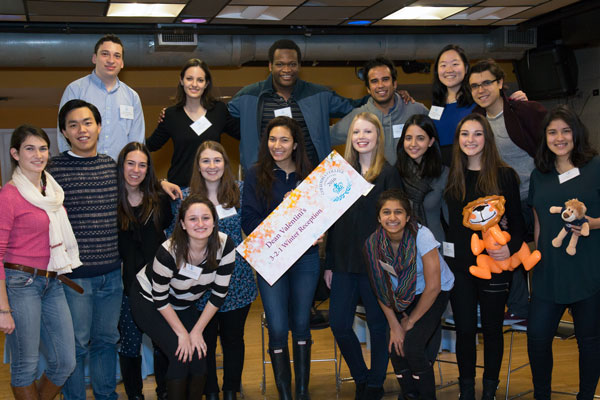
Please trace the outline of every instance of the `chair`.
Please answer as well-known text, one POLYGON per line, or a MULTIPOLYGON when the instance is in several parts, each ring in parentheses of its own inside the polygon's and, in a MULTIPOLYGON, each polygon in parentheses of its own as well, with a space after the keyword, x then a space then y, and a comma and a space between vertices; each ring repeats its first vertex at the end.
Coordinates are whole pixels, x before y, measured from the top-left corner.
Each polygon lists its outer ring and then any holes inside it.
MULTIPOLYGON (((262 374, 261 391, 264 396, 266 389, 266 364, 271 364, 271 361, 266 361, 265 338, 265 329, 267 326, 266 316, 264 312, 261 315, 261 330, 262 352, 262 374)), ((336 390, 339 390, 340 381, 338 369, 338 358, 337 345, 334 338, 333 341, 334 358, 316 359, 311 359, 311 363, 316 362, 333 362, 334 364, 335 379, 336 385, 336 390)), ((311 325, 311 330, 319 330, 329 328, 329 324, 328 313, 327 315, 326 321, 317 325, 311 325)), ((325 313, 325 310, 320 312, 325 313)), ((293 360, 291 360, 292 364, 293 360)))
MULTIPOLYGON (((534 391, 531 389, 509 397, 510 378, 512 373, 517 371, 529 365, 529 362, 523 364, 515 368, 511 368, 512 362, 513 343, 514 335, 520 333, 527 333, 526 330, 516 329, 514 326, 505 331, 505 333, 511 333, 511 334, 507 372, 506 393, 505 400, 511 400, 525 395, 534 391)), ((560 320, 556 333, 554 337, 563 340, 568 340, 575 337, 574 326, 573 322, 560 320)), ((554 391, 553 389, 552 393, 566 395, 577 396, 577 392, 570 392, 554 391)), ((594 398, 600 398, 600 396, 595 395, 594 398)))

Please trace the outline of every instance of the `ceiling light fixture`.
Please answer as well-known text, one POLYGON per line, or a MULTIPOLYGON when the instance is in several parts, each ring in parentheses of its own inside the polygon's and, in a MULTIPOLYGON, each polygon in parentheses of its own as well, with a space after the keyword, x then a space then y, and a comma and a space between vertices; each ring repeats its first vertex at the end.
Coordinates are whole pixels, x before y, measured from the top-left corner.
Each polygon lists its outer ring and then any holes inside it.
POLYGON ((151 3, 111 3, 107 15, 109 17, 177 17, 185 6, 185 4, 173 4, 151 3))
POLYGON ((383 18, 385 20, 441 20, 446 18, 467 8, 468 7, 437 7, 415 6, 413 7, 405 7, 383 18))

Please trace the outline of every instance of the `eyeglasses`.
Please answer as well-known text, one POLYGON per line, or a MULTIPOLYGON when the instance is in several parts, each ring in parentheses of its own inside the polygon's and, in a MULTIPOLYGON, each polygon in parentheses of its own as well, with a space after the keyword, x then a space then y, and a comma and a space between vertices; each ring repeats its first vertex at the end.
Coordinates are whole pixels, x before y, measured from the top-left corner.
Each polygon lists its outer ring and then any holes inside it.
POLYGON ((499 80, 500 79, 495 79, 493 80, 486 80, 482 82, 479 84, 476 83, 470 84, 470 87, 472 91, 476 91, 477 90, 481 87, 488 89, 494 82, 498 82, 499 80))

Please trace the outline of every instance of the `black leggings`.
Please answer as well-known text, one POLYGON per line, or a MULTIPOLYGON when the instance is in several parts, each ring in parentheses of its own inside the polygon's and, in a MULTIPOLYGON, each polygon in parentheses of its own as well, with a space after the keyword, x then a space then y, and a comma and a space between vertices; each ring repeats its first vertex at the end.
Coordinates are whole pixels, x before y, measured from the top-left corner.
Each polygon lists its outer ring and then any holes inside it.
MULTIPOLYGON (((159 347, 169 360, 166 376, 167 380, 184 379, 190 376, 204 375, 206 371, 206 358, 199 358, 197 352, 195 352, 191 362, 181 362, 175 355, 178 345, 178 337, 164 318, 155 307, 154 303, 145 299, 139 292, 139 285, 135 285, 130 294, 130 302, 134 320, 141 330, 147 334, 159 347)), ((184 310, 177 310, 175 311, 181 322, 189 333, 200 317, 200 313, 194 305, 184 310)))
MULTIPOLYGON (((432 365, 432 358, 434 361, 440 347, 441 337, 440 324, 441 326, 441 317, 446 308, 449 296, 449 292, 445 291, 441 291, 434 302, 429 309, 415 324, 412 329, 407 332, 405 336, 403 348, 405 357, 401 357, 394 350, 390 355, 394 371, 397 375, 408 368, 413 374, 417 374, 427 371, 432 365)), ((421 296, 418 295, 406 311, 409 316, 421 296)), ((396 313, 399 322, 404 315, 396 313)))
POLYGON ((453 271, 455 278, 454 287, 451 293, 450 297, 456 329, 456 353, 460 378, 475 378, 476 358, 477 310, 478 302, 481 310, 481 320, 484 345, 484 371, 483 378, 491 380, 498 380, 504 350, 503 335, 503 323, 510 282, 512 278, 512 271, 505 271, 500 274, 492 274, 492 279, 486 280, 474 277, 467 271, 453 271))
POLYGON ((241 308, 224 312, 218 312, 213 318, 204 331, 204 336, 207 346, 207 380, 205 388, 205 393, 215 393, 219 392, 216 367, 216 359, 215 355, 217 343, 217 336, 219 336, 223 353, 223 391, 240 391, 245 352, 244 335, 244 328, 246 319, 251 306, 250 304, 241 308))

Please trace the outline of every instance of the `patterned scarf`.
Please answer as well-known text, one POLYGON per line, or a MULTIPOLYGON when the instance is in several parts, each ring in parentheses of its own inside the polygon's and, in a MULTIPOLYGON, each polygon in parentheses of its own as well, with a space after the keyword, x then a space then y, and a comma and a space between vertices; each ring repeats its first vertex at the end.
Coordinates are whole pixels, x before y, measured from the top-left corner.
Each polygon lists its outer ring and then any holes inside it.
POLYGON ((366 241, 364 249, 371 284, 377 297, 382 303, 398 312, 404 311, 412 302, 415 296, 416 287, 417 253, 415 237, 406 226, 396 257, 390 240, 381 225, 366 241), (393 276, 381 267, 380 260, 392 266, 396 274, 397 278, 393 276))
POLYGON ((403 190, 411 202, 413 208, 413 212, 417 217, 421 224, 427 226, 427 220, 423 203, 426 195, 434 189, 431 186, 431 178, 422 178, 422 167, 414 162, 410 161, 408 163, 410 173, 406 176, 403 177, 403 190))

